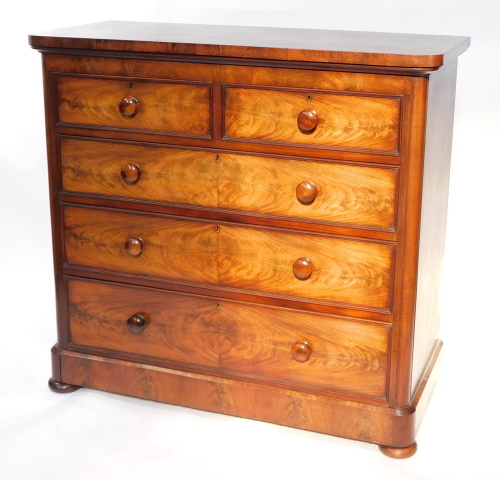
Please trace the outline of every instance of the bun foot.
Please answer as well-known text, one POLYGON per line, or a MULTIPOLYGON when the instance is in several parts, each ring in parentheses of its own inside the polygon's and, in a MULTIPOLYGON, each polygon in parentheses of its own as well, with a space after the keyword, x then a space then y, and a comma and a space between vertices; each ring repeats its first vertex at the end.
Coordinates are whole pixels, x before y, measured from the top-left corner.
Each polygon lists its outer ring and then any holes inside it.
POLYGON ((74 385, 73 385, 60 382, 56 381, 51 378, 50 378, 48 383, 49 387, 53 392, 58 393, 70 393, 75 391, 82 387, 74 385))
POLYGON ((380 451, 387 456, 397 459, 402 459, 410 457, 416 453, 417 449, 417 444, 416 442, 411 445, 407 447, 395 447, 379 445, 380 451))

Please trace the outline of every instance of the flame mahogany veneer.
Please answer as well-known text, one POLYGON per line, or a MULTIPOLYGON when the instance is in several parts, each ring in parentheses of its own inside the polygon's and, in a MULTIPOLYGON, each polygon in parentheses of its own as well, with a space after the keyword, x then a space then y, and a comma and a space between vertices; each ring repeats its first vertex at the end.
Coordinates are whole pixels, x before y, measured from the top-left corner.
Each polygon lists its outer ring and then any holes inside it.
POLYGON ((396 458, 410 457, 416 450, 415 436, 436 382, 442 342, 438 339, 440 279, 444 244, 457 60, 470 44, 467 37, 455 37, 261 28, 106 22, 32 35, 29 44, 42 52, 57 301, 58 341, 52 350, 53 370, 49 386, 60 394, 87 387, 301 428, 379 444, 383 453, 396 458))

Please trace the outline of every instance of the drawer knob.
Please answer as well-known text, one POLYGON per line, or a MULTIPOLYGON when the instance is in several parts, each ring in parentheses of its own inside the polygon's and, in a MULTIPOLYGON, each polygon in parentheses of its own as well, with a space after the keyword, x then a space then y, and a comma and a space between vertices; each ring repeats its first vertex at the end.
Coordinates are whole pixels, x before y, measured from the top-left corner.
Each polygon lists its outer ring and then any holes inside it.
POLYGON ((147 324, 146 318, 143 316, 139 314, 133 314, 127 321, 127 327, 129 331, 133 334, 140 334, 145 328, 147 324))
POLYGON ((129 184, 132 185, 138 182, 142 174, 142 172, 138 164, 132 163, 128 163, 121 168, 121 176, 124 181, 129 184))
POLYGON ((123 97, 119 102, 119 110, 121 114, 125 117, 130 118, 134 117, 137 113, 139 109, 139 102, 136 98, 131 96, 123 97))
POLYGON ((306 109, 299 113, 297 117, 297 121, 298 127, 301 132, 305 134, 309 134, 313 133, 317 126, 319 121, 318 113, 313 109, 306 109))
POLYGON ((293 272, 296 278, 300 280, 304 280, 308 279, 311 275, 313 271, 314 267, 312 262, 309 258, 301 257, 294 262, 293 267, 293 272))
POLYGON ((318 192, 318 187, 311 181, 307 180, 302 182, 297 186, 296 191, 296 195, 299 202, 304 205, 308 205, 314 202, 318 192))
POLYGON ((143 240, 139 237, 135 236, 128 239, 125 244, 125 248, 127 252, 128 253, 132 256, 136 257, 140 255, 143 251, 145 247, 143 240))
POLYGON ((308 360, 312 352, 310 345, 305 341, 297 341, 293 346, 291 350, 292 355, 295 360, 302 363, 308 360))

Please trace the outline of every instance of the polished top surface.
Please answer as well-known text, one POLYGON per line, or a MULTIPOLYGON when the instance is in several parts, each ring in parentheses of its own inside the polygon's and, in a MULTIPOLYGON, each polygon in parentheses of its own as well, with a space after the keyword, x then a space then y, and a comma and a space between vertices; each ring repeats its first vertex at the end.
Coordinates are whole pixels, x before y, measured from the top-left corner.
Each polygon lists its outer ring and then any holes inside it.
POLYGON ((452 60, 465 51, 470 43, 470 37, 364 32, 296 29, 285 28, 173 24, 117 21, 104 22, 60 29, 30 35, 29 40, 32 47, 42 49, 59 48, 189 55, 253 58, 275 60, 301 61, 417 68, 437 68, 452 60))

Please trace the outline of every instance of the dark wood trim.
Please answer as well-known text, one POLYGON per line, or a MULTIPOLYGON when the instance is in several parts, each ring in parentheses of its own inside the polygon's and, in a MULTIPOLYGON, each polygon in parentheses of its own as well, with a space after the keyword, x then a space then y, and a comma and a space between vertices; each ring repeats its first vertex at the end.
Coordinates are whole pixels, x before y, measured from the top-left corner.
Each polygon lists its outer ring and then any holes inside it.
POLYGON ((227 144, 225 148, 218 148, 214 146, 214 142, 210 142, 209 146, 205 147, 190 144, 171 143, 171 139, 159 142, 157 138, 153 137, 149 137, 145 142, 127 138, 116 138, 109 136, 87 136, 62 133, 64 134, 57 134, 57 138, 71 138, 81 140, 137 145, 165 148, 195 150, 218 153, 239 154, 247 156, 256 156, 283 159, 328 163, 377 168, 385 168, 397 170, 399 166, 400 160, 396 163, 392 155, 385 158, 381 155, 351 155, 347 158, 340 152, 338 158, 326 156, 322 157, 318 156, 305 155, 300 152, 309 152, 309 149, 300 149, 297 154, 275 152, 244 151, 244 154, 239 150, 235 150, 227 147, 232 146, 227 144))
POLYGON ((439 328, 441 312, 441 283, 445 246, 448 197, 455 99, 455 81, 458 61, 454 61, 429 78, 429 97, 426 121, 428 130, 435 134, 425 138, 425 153, 423 177, 423 199, 421 208, 420 251, 418 262, 418 275, 416 287, 415 322, 414 331, 415 338, 411 376, 411 391, 414 392, 423 373, 436 341, 439 337, 439 328))
POLYGON ((132 131, 105 130, 88 128, 81 126, 56 125, 53 132, 58 135, 77 136, 117 140, 132 141, 144 143, 151 143, 188 148, 197 148, 207 150, 230 151, 234 153, 255 154, 265 156, 281 155, 290 157, 294 156, 303 157, 308 157, 313 160, 328 160, 352 162, 371 163, 386 165, 399 165, 402 159, 396 155, 388 155, 382 152, 368 151, 346 151, 339 149, 311 148, 307 146, 266 143, 252 143, 244 140, 240 141, 213 140, 191 137, 169 136, 151 133, 140 133, 132 131))
POLYGON ((195 139, 204 139, 211 140, 210 135, 192 134, 184 132, 170 131, 151 130, 114 127, 95 125, 78 124, 74 123, 57 122, 55 127, 65 127, 81 129, 87 129, 91 131, 96 130, 104 132, 112 131, 113 132, 122 132, 153 135, 164 136, 173 136, 188 139, 192 138, 195 139))
MULTIPOLYGON (((299 143, 288 142, 269 140, 264 140, 260 139, 256 140, 247 138, 238 138, 226 137, 224 136, 222 140, 226 142, 230 142, 232 144, 244 143, 250 145, 262 145, 267 147, 271 145, 274 145, 278 147, 303 148, 337 152, 345 152, 349 153, 352 152, 361 154, 370 153, 377 153, 381 155, 399 157, 400 153, 397 151, 388 151, 369 149, 365 149, 333 146, 319 145, 308 143, 299 144, 299 143)), ((234 149, 238 147, 230 147, 234 149)))
POLYGON ((141 276, 131 276, 125 274, 65 264, 62 268, 64 275, 78 277, 88 280, 97 278, 110 282, 135 286, 141 286, 168 290, 176 292, 206 296, 218 296, 225 299, 286 308, 291 308, 305 311, 335 315, 341 317, 350 317, 358 319, 372 320, 376 322, 391 323, 394 317, 391 313, 381 311, 365 309, 358 307, 334 305, 319 301, 312 301, 295 297, 288 298, 283 295, 278 296, 259 292, 253 292, 235 289, 208 286, 183 283, 172 283, 167 280, 141 276))
MULTIPOLYGON (((312 232, 294 231, 296 234, 314 237, 321 237, 334 238, 347 241, 358 241, 366 243, 372 243, 391 246, 391 249, 395 247, 394 242, 384 241, 378 239, 364 238, 352 236, 339 235, 335 235, 319 232, 312 232)), ((61 207, 69 206, 81 208, 90 208, 94 210, 113 211, 118 211, 121 213, 127 213, 136 214, 138 213, 132 210, 122 209, 117 210, 103 205, 97 206, 90 206, 78 203, 61 202, 61 207)), ((289 230, 273 226, 264 226, 242 225, 240 227, 277 232, 282 232, 286 233, 289 230)), ((230 227, 236 224, 233 222, 221 221, 215 222, 213 221, 197 217, 190 219, 190 221, 203 223, 224 225, 230 227)), ((161 218, 166 218, 174 220, 185 220, 182 216, 168 215, 156 212, 144 212, 144 216, 149 216, 161 218)))
MULTIPOLYGON (((52 234, 53 257, 56 303, 57 331, 58 345, 66 345, 67 339, 65 325, 66 302, 64 292, 64 281, 62 273, 64 242, 63 233, 59 226, 62 221, 61 210, 59 203, 59 192, 62 188, 60 172, 60 166, 58 160, 58 142, 54 134, 54 126, 57 115, 57 103, 55 100, 57 97, 56 86, 53 80, 53 74, 48 69, 46 65, 46 58, 43 54, 42 61, 44 67, 43 72, 43 77, 45 112, 45 118, 47 145, 47 160, 49 175, 49 188, 52 234)), ((56 376, 53 380, 57 381, 56 376)))
POLYGON ((51 357, 52 375, 51 377, 54 381, 59 382, 61 381, 61 374, 60 353, 62 352, 62 348, 57 344, 52 347, 51 352, 51 357))
POLYGON ((218 72, 213 72, 215 73, 214 80, 212 84, 212 136, 213 140, 218 141, 222 140, 223 129, 222 124, 223 118, 222 91, 221 84, 218 78, 218 72))
POLYGON ((209 88, 213 86, 213 82, 203 81, 184 80, 168 79, 155 77, 132 76, 101 74, 103 75, 69 72, 53 72, 55 78, 56 84, 59 77, 69 77, 100 80, 127 81, 132 83, 137 82, 149 82, 182 85, 201 85, 209 88))
POLYGON ((105 273, 113 276, 133 285, 146 281, 153 283, 161 288, 166 288, 182 292, 201 291, 211 292, 212 295, 219 295, 227 298, 250 299, 256 303, 265 303, 254 299, 264 297, 268 297, 272 303, 276 302, 280 305, 288 302, 292 302, 296 305, 304 304, 303 309, 309 310, 308 304, 328 307, 330 312, 339 311, 364 311, 386 315, 391 315, 392 301, 392 293, 389 294, 388 302, 389 307, 385 309, 362 305, 337 302, 318 299, 314 299, 297 296, 257 290, 250 290, 219 285, 212 287, 206 284, 179 280, 173 280, 166 278, 162 278, 123 272, 118 273, 112 270, 108 270, 65 263, 63 267, 64 274, 69 275, 87 276, 91 278, 98 276, 104 278, 105 273))
POLYGON ((392 388, 389 397, 390 405, 399 408, 406 407, 411 400, 410 376, 413 348, 413 330, 415 318, 415 299, 419 242, 420 212, 422 193, 422 185, 425 127, 426 123, 425 119, 427 104, 427 78, 414 78, 413 85, 414 90, 411 100, 408 104, 404 114, 405 119, 404 128, 406 135, 403 145, 403 157, 406 161, 401 165, 400 176, 401 186, 399 198, 398 217, 398 241, 396 250, 395 273, 394 306, 393 313, 398 320, 394 325, 393 359, 391 376, 392 388))
POLYGON ((88 205, 96 205, 113 208, 123 209, 184 217, 193 217, 222 222, 236 222, 244 224, 254 224, 262 226, 272 226, 284 228, 295 231, 303 231, 336 235, 347 235, 367 239, 371 239, 391 242, 396 240, 396 231, 394 227, 389 229, 360 224, 324 221, 297 217, 266 214, 221 208, 204 207, 196 205, 177 204, 120 197, 72 192, 63 190, 60 194, 60 201, 66 203, 76 203, 88 205))
POLYGON ((267 91, 279 91, 302 94, 322 94, 358 97, 389 98, 401 101, 404 95, 400 94, 391 94, 363 91, 353 91, 339 90, 323 89, 301 88, 289 87, 273 86, 249 85, 229 83, 223 83, 221 84, 223 91, 233 88, 238 89, 264 90, 267 91))
POLYGON ((56 381, 52 378, 50 378, 48 382, 49 388, 55 393, 65 394, 66 393, 71 393, 79 389, 81 387, 77 386, 68 384, 61 382, 56 381))

